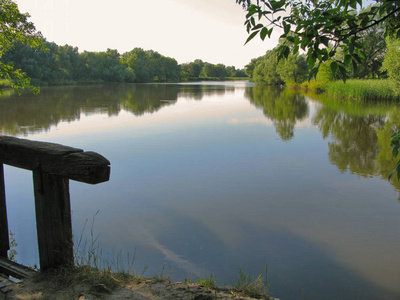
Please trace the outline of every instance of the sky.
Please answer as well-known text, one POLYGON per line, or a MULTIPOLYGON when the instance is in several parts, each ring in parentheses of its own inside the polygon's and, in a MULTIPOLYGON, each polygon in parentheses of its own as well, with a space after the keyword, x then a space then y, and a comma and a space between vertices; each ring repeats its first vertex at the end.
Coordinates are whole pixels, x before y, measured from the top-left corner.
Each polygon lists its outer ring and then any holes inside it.
POLYGON ((59 45, 67 44, 78 48, 79 52, 88 51, 105 51, 109 48, 118 50, 120 54, 138 47, 147 50, 154 50, 165 56, 175 58, 179 64, 193 61, 198 59, 215 64, 220 63, 242 69, 251 59, 264 55, 266 51, 276 46, 278 41, 277 34, 264 41, 257 37, 244 46, 248 35, 244 25, 246 12, 233 0, 154 0, 150 1, 136 0, 15 0, 21 12, 31 14, 30 20, 49 42, 54 42, 59 45))

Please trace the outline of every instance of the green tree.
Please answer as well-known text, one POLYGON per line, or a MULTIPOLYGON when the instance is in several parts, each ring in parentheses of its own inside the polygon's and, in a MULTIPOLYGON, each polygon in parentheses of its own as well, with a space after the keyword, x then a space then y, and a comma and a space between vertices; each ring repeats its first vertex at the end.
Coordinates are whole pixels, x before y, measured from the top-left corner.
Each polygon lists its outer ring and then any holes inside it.
POLYGON ((387 71, 390 79, 392 79, 396 87, 397 93, 400 93, 400 39, 388 38, 387 39, 387 49, 388 49, 384 56, 383 69, 383 70, 387 71))
POLYGON ((279 74, 283 81, 287 84, 299 84, 307 80, 309 73, 309 69, 304 55, 289 55, 286 60, 282 60, 278 63, 277 70, 279 74))
POLYGON ((368 10, 357 13, 357 9, 363 6, 363 0, 322 0, 314 1, 292 0, 257 0, 255 5, 251 0, 235 0, 247 10, 246 20, 245 24, 249 35, 247 42, 259 35, 263 41, 267 36, 270 37, 275 28, 280 28, 282 32, 280 38, 285 41, 278 48, 279 58, 288 57, 290 53, 296 54, 301 49, 306 52, 308 65, 311 69, 310 75, 316 76, 320 62, 331 60, 330 67, 334 74, 339 70, 345 80, 347 73, 347 67, 352 65, 355 71, 365 57, 362 44, 360 40, 362 33, 371 28, 383 24, 385 36, 400 36, 400 1, 385 0, 379 1, 368 10), (343 49, 343 56, 339 59, 334 58, 338 49, 343 49), (289 12, 282 16, 283 11, 289 12))
POLYGON ((362 38, 360 40, 363 46, 363 49, 365 56, 363 63, 358 66, 356 70, 353 69, 353 77, 362 79, 367 78, 381 78, 385 76, 385 72, 382 72, 381 68, 384 58, 384 54, 387 48, 384 35, 384 28, 382 24, 370 28, 361 33, 362 38))
POLYGON ((202 75, 206 77, 217 77, 217 73, 216 66, 213 64, 205 62, 203 67, 202 70, 202 75))
POLYGON ((227 66, 226 69, 227 76, 231 77, 235 77, 236 75, 237 70, 236 69, 234 66, 227 66))
POLYGON ((245 66, 245 71, 249 78, 252 79, 253 77, 253 73, 256 66, 258 60, 262 59, 262 55, 261 57, 251 59, 250 63, 245 66))
POLYGON ((272 50, 268 50, 265 55, 257 60, 254 69, 252 73, 252 77, 253 81, 267 84, 268 85, 278 85, 283 83, 279 73, 277 70, 278 62, 278 55, 275 48, 272 50))
POLYGON ((221 79, 222 79, 228 76, 227 69, 226 71, 226 66, 223 64, 217 64, 215 67, 216 77, 220 78, 221 79))
POLYGON ((136 76, 136 82, 152 82, 154 79, 151 77, 149 65, 150 65, 150 61, 145 51, 141 48, 134 48, 132 51, 127 52, 122 55, 121 60, 135 72, 136 76))
POLYGON ((40 46, 42 42, 40 33, 37 33, 34 24, 28 21, 29 15, 20 13, 17 4, 10 0, 0 0, 0 78, 11 80, 11 87, 15 89, 20 93, 22 89, 27 88, 36 93, 39 90, 31 85, 29 77, 19 69, 14 68, 13 63, 5 63, 1 60, 4 53, 12 49, 16 40, 33 47, 40 46))

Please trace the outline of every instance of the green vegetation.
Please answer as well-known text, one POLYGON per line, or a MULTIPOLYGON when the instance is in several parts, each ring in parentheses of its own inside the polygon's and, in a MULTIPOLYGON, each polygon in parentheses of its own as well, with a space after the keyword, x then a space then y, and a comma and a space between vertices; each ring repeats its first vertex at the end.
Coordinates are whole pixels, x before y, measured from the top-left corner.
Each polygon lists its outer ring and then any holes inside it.
POLYGON ((278 57, 287 57, 291 54, 297 54, 301 49, 307 53, 307 60, 312 76, 316 76, 320 64, 331 60, 331 69, 335 76, 338 70, 344 80, 348 74, 348 67, 352 66, 356 70, 358 66, 362 64, 362 60, 366 58, 363 37, 370 29, 383 26, 384 35, 399 38, 400 34, 400 2, 385 0, 376 2, 367 9, 360 10, 363 6, 363 0, 304 1, 300 0, 283 1, 275 0, 258 0, 254 5, 251 0, 235 0, 247 10, 245 26, 249 34, 247 42, 259 35, 263 41, 267 36, 270 37, 275 28, 281 29, 280 38, 282 42, 278 47, 278 57), (281 11, 288 12, 282 15, 281 11))
POLYGON ((172 82, 194 80, 224 79, 228 77, 246 77, 244 70, 238 70, 234 67, 221 64, 216 65, 198 60, 191 63, 179 65, 175 59, 164 56, 153 50, 144 50, 139 47, 120 55, 117 50, 109 49, 103 52, 90 52, 86 51, 79 53, 78 48, 68 45, 60 46, 54 43, 47 42, 40 34, 36 32, 33 23, 28 22, 29 14, 21 14, 16 3, 11 0, 0 0, 0 27, 2 33, 0 39, 0 92, 9 87, 15 89, 20 93, 24 89, 29 89, 35 93, 39 92, 38 86, 98 83, 104 82, 121 83, 160 82, 172 82))
POLYGON ((395 86, 394 87, 396 93, 400 95, 400 65, 399 61, 400 55, 400 39, 387 38, 387 51, 384 55, 383 70, 387 71, 388 74, 395 86))
POLYGON ((261 298, 263 297, 267 298, 268 292, 267 272, 268 270, 266 266, 265 271, 265 278, 262 273, 256 277, 253 276, 249 273, 244 272, 243 269, 239 269, 239 277, 236 283, 234 280, 231 285, 233 288, 233 290, 241 294, 257 298, 261 298))
POLYGON ((209 277, 205 277, 204 279, 200 278, 197 281, 197 283, 202 285, 209 289, 212 289, 216 287, 216 279, 214 278, 212 272, 209 277))
POLYGON ((353 79, 345 82, 341 81, 334 81, 326 82, 324 86, 319 89, 323 89, 325 94, 334 97, 340 98, 360 100, 371 101, 387 101, 400 100, 400 94, 397 94, 394 89, 394 84, 391 80, 387 79, 383 80, 361 80, 353 79))
MULTIPOLYGON (((22 14, 19 12, 17 4, 10 0, 0 0, 0 32, 1 30, 0 39, 0 79, 4 79, 7 80, 7 84, 20 93, 22 89, 26 88, 36 93, 38 91, 30 82, 30 78, 23 72, 15 67, 12 63, 3 61, 3 57, 5 53, 13 49, 15 41, 30 47, 41 47, 42 43, 41 36, 37 33, 34 25, 30 22, 28 22, 29 14, 22 14)), ((0 92, 3 91, 3 82, 0 88, 0 92)))
MULTIPOLYGON (((400 8, 397 2, 390 8, 386 0, 357 12, 354 6, 362 5, 362 1, 325 1, 301 3, 297 1, 285 2, 259 0, 273 11, 279 11, 289 7, 294 8, 290 15, 279 20, 270 18, 271 23, 284 28, 279 45, 272 50, 267 51, 266 55, 252 60, 246 67, 250 80, 272 85, 283 84, 292 87, 296 87, 323 92, 332 97, 372 101, 396 101, 400 99, 400 67, 398 61, 400 54, 399 46, 400 26, 399 18, 391 18, 399 15, 400 8), (324 22, 331 19, 331 12, 334 16, 340 11, 340 23, 322 24, 322 16, 327 18, 324 22), (306 56, 297 54, 299 47, 307 51, 306 56), (335 29, 335 33, 329 37, 328 30, 335 29), (321 49, 310 49, 311 46, 321 46, 321 49), (294 19, 298 27, 293 29, 294 19), (311 21, 316 22, 318 31, 311 21), (306 78, 316 77, 308 82, 306 78), (305 20, 298 19, 301 14, 305 20), (285 60, 278 59, 286 56, 285 60)), ((264 37, 262 32, 266 27, 256 25, 253 21, 256 12, 265 17, 269 16, 269 12, 259 10, 261 5, 251 5, 249 1, 237 1, 247 9, 248 29, 255 31, 248 38, 254 37, 257 33, 264 37)))
MULTIPOLYGON (((31 47, 17 41, 12 49, 5 53, 1 60, 4 64, 9 64, 22 71, 31 79, 32 84, 37 86, 97 83, 107 82, 116 83, 172 82, 194 80, 221 80, 229 76, 234 77, 246 77, 244 70, 237 70, 233 67, 227 67, 222 64, 215 65, 197 60, 194 63, 179 65, 174 58, 166 57, 155 51, 136 48, 121 55, 117 50, 108 49, 104 52, 85 52, 79 53, 78 48, 67 45, 61 46, 43 40, 46 51, 39 47, 31 47), (198 70, 190 73, 190 68, 198 70)), ((5 81, 2 86, 10 85, 10 81, 5 81)))

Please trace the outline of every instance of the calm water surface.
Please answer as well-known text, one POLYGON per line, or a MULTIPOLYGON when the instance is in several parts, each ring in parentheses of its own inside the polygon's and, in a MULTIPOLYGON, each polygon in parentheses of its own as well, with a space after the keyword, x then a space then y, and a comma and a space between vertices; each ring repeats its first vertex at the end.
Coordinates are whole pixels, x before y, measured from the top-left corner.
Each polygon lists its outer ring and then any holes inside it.
MULTIPOLYGON (((135 257, 133 267, 137 273, 145 272, 147 276, 171 272, 174 281, 214 275, 221 286, 237 279, 239 267, 257 277, 268 265, 269 294, 285 299, 400 299, 400 225, 399 184, 385 180, 394 166, 389 147, 390 135, 400 124, 400 110, 394 105, 316 99, 289 91, 257 86, 244 82, 221 82, 216 83, 153 85, 129 85, 44 88, 39 96, 8 97, 0 100, 0 133, 31 139, 58 143, 98 152, 111 160, 111 178, 109 182, 93 186, 71 181, 70 185, 74 236, 88 244, 97 237, 104 258, 127 264, 127 254, 135 257)), ((32 265, 38 261, 32 181, 30 172, 6 166, 5 172, 9 225, 17 241, 18 261, 32 265)))

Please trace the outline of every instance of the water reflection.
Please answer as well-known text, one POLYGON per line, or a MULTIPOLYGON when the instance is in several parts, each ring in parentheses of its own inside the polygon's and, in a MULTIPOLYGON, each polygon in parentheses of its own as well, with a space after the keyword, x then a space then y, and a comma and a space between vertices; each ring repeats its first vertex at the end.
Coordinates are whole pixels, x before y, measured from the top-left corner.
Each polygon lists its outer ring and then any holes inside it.
POLYGON ((287 90, 282 90, 278 88, 264 85, 258 85, 254 87, 246 89, 246 94, 252 104, 263 110, 265 116, 273 121, 276 131, 283 140, 287 141, 293 138, 294 134, 294 129, 297 122, 305 119, 308 115, 308 106, 306 101, 304 95, 287 90))
POLYGON ((48 130, 62 121, 71 122, 80 119, 81 115, 89 115, 99 113, 105 113, 109 116, 116 116, 123 110, 130 112, 137 116, 158 111, 163 107, 171 105, 177 101, 178 96, 194 100, 200 100, 205 96, 222 95, 228 91, 234 91, 234 86, 226 86, 222 85, 209 87, 195 84, 176 85, 168 84, 129 84, 125 85, 87 86, 46 88, 42 88, 40 95, 36 96, 31 95, 0 97, 0 128, 2 134, 11 135, 26 135, 48 130))
MULTIPOLYGON (((378 297, 393 299, 399 294, 399 232, 398 203, 393 201, 395 193, 385 180, 393 162, 389 147, 390 134, 400 126, 399 110, 396 106, 321 99, 261 86, 251 87, 220 84, 132 85, 44 89, 40 97, 7 98, 0 101, 0 123, 2 130, 27 135, 33 139, 46 139, 97 151, 112 161, 112 179, 108 183, 94 187, 71 182, 74 232, 79 234, 86 220, 100 209, 96 230, 100 231, 103 251, 111 253, 121 245, 126 254, 137 250, 136 270, 140 272, 147 263, 156 274, 165 261, 173 266, 175 279, 182 280, 191 274, 205 276, 213 272, 222 283, 237 278, 237 268, 242 267, 257 276, 262 266, 268 265, 272 294, 285 299, 300 299, 303 288, 307 298, 346 299, 373 299, 378 297), (29 134, 35 131, 48 130, 45 134, 29 134), (89 131, 86 127, 92 124, 95 130, 89 131), (78 132, 71 134, 71 126, 78 132)), ((6 175, 15 188, 14 199, 8 208, 23 206, 21 182, 6 175)), ((11 214, 10 220, 21 220, 20 213, 11 214)))
MULTIPOLYGON (((318 127, 321 132, 324 139, 328 139, 329 153, 328 153, 330 161, 342 172, 348 171, 353 174, 364 177, 380 176, 381 178, 386 180, 391 172, 395 167, 396 161, 393 157, 390 147, 390 136, 400 128, 400 115, 398 107, 394 104, 388 103, 369 103, 342 101, 337 99, 330 99, 319 96, 315 97, 323 104, 319 108, 313 120, 314 124, 318 127)), ((397 191, 400 191, 400 185, 396 177, 390 181, 397 191)))

